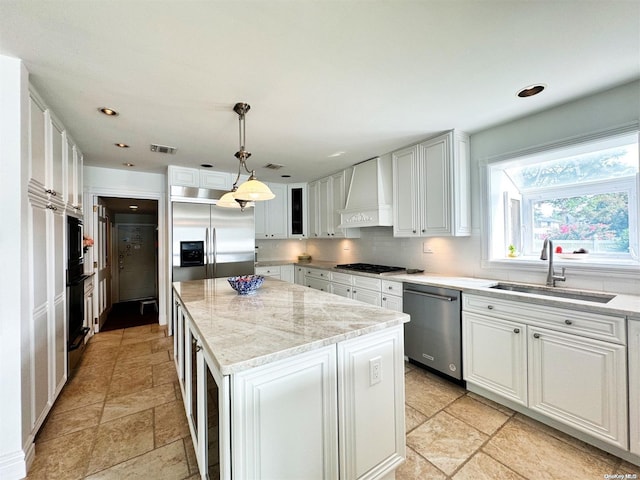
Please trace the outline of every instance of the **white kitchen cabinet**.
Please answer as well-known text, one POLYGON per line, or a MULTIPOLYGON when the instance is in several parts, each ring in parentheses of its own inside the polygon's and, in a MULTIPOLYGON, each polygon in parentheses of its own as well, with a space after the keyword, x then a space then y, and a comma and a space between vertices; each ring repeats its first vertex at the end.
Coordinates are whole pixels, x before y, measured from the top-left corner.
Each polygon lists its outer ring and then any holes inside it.
POLYGON ((255 274, 278 279, 281 279, 281 266, 264 266, 260 267, 255 267, 255 274))
POLYGON ((283 184, 268 183, 269 187, 275 195, 273 200, 255 202, 255 239, 282 239, 287 238, 288 233, 287 224, 288 220, 287 213, 287 186, 283 184))
POLYGON ((514 402, 523 405, 527 405, 527 343, 526 325, 519 323, 492 318, 468 312, 463 312, 462 322, 463 348, 463 362, 466 381, 482 386, 505 397, 514 402))
POLYGON ((308 186, 309 208, 309 238, 360 238, 360 228, 355 228, 343 229, 338 226, 341 224, 340 211, 344 208, 346 200, 346 172, 342 171, 337 173, 310 183, 308 186))
POLYGON ((46 176, 47 174, 45 148, 45 124, 49 121, 44 104, 34 92, 30 90, 29 116, 30 120, 29 127, 29 155, 30 161, 29 176, 32 182, 35 182, 44 192, 47 181, 46 176))
POLYGON ((230 173, 177 166, 172 165, 168 167, 168 180, 170 186, 180 186, 197 188, 201 188, 226 191, 231 190, 233 181, 235 180, 236 176, 230 173))
POLYGON ((636 455, 640 455, 640 318, 629 317, 628 320, 628 363, 629 385, 629 412, 630 434, 630 451, 636 455))
POLYGON ((380 279, 331 271, 327 273, 330 277, 331 282, 329 286, 329 291, 334 294, 364 302, 373 305, 378 306, 382 306, 381 280, 380 279))
POLYGON ((280 266, 280 279, 287 282, 291 283, 295 283, 295 279, 294 266, 293 264, 289 264, 285 265, 280 266))
POLYGON ((470 193, 468 135, 461 132, 452 131, 416 145, 392 153, 393 181, 393 212, 394 236, 399 237, 426 236, 470 236, 470 193))
POLYGON ((294 279, 296 284, 301 285, 305 285, 305 267, 299 265, 295 265, 294 268, 294 279))
POLYGON ((391 281, 387 280, 382 280, 381 284, 382 292, 382 302, 381 306, 395 311, 402 312, 403 310, 403 286, 402 282, 391 281))
POLYGON ((81 153, 69 135, 65 132, 63 136, 64 140, 64 176, 65 180, 64 189, 64 197, 66 204, 66 208, 74 211, 78 214, 82 214, 82 202, 83 176, 82 172, 83 164, 83 158, 81 153))
POLYGON ((384 331, 338 343, 338 388, 339 396, 338 409, 339 413, 340 479, 369 479, 378 478, 404 461, 405 452, 404 395, 403 327, 399 326, 384 331))
POLYGON ((337 409, 336 349, 335 344, 233 375, 232 390, 234 401, 232 407, 233 435, 232 440, 233 470, 235 478, 269 479, 303 478, 310 479, 338 478, 338 432, 337 409))
POLYGON ((598 440, 624 449, 628 449, 628 436, 627 396, 618 394, 627 390, 625 318, 475 295, 463 295, 463 347, 464 377, 470 390, 477 386, 557 422, 568 426, 598 440))
POLYGON ((529 408, 561 422, 568 424, 586 433, 623 448, 627 448, 627 397, 617 393, 626 391, 627 384, 626 359, 626 350, 625 346, 536 327, 528 326, 528 339, 529 408))

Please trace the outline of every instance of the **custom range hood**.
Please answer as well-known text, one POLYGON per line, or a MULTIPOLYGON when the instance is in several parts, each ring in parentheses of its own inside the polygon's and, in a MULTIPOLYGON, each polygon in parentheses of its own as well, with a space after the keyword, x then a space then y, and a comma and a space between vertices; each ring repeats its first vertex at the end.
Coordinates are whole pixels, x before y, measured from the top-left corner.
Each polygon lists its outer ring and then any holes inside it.
POLYGON ((391 154, 380 157, 371 159, 355 165, 353 171, 344 210, 340 211, 341 217, 341 228, 369 227, 380 226, 393 226, 392 201, 392 171, 391 154))

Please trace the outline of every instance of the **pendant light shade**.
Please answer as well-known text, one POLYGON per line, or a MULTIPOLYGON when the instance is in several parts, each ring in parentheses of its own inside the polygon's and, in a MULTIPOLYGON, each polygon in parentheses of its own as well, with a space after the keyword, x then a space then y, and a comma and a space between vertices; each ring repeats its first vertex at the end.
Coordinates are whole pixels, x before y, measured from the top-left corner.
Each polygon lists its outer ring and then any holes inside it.
POLYGON ((235 156, 239 161, 238 175, 231 191, 224 194, 217 203, 217 206, 231 208, 241 208, 243 211, 249 202, 270 200, 276 197, 268 186, 262 182, 258 181, 255 175, 255 171, 249 169, 246 164, 246 160, 251 156, 251 153, 245 149, 245 114, 250 110, 250 105, 243 103, 237 103, 234 107, 234 111, 239 115, 239 149, 235 156), (239 180, 242 168, 250 175, 249 179, 239 186, 237 185, 239 180))
POLYGON ((238 200, 253 201, 263 201, 275 198, 275 196, 266 184, 255 179, 249 179, 249 180, 240 185, 235 193, 231 193, 234 199, 238 200))

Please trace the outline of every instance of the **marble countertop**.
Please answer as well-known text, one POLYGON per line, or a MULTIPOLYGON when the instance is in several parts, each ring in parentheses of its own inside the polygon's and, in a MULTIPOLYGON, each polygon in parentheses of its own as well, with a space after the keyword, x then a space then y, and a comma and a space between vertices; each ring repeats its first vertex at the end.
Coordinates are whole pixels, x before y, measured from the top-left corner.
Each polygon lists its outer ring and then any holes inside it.
MULTIPOLYGON (((370 274, 335 268, 335 262, 316 261, 312 259, 312 263, 294 263, 300 266, 330 270, 402 282, 456 289, 466 293, 482 294, 512 300, 517 300, 537 304, 546 305, 604 314, 628 316, 632 320, 640 320, 640 295, 617 294, 613 292, 592 292, 595 293, 611 293, 616 294, 614 299, 605 304, 566 298, 554 297, 543 295, 492 289, 491 287, 501 282, 501 280, 466 277, 459 277, 425 273, 415 274, 382 275, 370 274)), ((570 291, 572 290, 560 287, 556 289, 570 291)), ((589 292, 584 290, 573 290, 579 292, 589 292)))
POLYGON ((247 296, 237 295, 224 278, 173 283, 173 287, 189 313, 208 353, 222 374, 227 375, 359 336, 409 322, 409 315, 278 280, 266 278, 264 284, 255 294, 247 296))

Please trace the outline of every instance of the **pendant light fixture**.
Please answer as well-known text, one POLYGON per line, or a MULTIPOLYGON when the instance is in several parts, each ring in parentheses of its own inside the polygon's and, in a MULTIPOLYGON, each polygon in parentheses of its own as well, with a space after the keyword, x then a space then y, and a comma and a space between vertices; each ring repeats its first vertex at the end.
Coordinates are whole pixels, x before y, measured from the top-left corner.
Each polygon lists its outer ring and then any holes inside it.
POLYGON ((244 209, 249 202, 270 200, 274 198, 275 196, 266 184, 257 180, 254 170, 249 170, 245 162, 252 154, 245 149, 245 115, 250 110, 250 105, 243 103, 236 103, 233 110, 239 115, 239 150, 235 153, 235 157, 239 160, 238 174, 231 191, 224 194, 217 203, 218 207, 239 208, 244 209), (243 168, 250 175, 247 181, 238 186, 238 182, 243 168))

